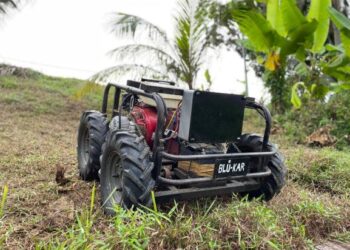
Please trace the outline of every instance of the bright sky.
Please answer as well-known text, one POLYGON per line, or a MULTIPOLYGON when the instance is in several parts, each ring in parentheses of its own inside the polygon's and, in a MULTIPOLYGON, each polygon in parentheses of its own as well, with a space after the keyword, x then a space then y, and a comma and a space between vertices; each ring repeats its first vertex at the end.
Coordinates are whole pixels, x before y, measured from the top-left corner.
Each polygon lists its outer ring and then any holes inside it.
MULTIPOLYGON (((113 35, 109 33, 108 24, 113 12, 124 12, 141 16, 161 27, 169 33, 173 31, 172 17, 175 12, 176 0, 77 0, 35 0, 28 4, 19 12, 12 12, 5 20, 0 20, 0 63, 3 62, 25 67, 29 67, 50 75, 86 79, 98 71, 116 64, 114 60, 108 56, 107 52, 121 44, 113 35)), ((224 50, 217 56, 213 56, 209 63, 209 69, 212 75, 213 81, 212 89, 215 91, 233 93, 242 93, 245 86, 241 83, 244 79, 243 60, 235 53, 224 50)), ((257 79, 253 72, 249 72, 249 88, 250 96, 259 98, 266 94, 262 87, 261 80, 257 79)))

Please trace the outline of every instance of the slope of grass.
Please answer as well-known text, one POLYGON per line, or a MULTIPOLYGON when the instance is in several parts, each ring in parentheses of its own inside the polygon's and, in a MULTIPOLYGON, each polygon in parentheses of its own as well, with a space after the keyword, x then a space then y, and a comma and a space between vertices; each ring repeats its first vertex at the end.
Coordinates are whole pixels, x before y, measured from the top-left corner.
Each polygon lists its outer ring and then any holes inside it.
POLYGON ((304 147, 299 147, 299 148, 288 151, 287 165, 289 166, 289 178, 307 187, 313 187, 320 191, 333 193, 334 194, 341 194, 345 195, 350 193, 350 151, 339 151, 328 148, 318 150, 314 150, 304 147))
POLYGON ((28 106, 35 114, 35 107, 39 106, 38 110, 44 109, 41 113, 46 113, 45 109, 55 111, 59 111, 65 107, 66 98, 70 99, 74 101, 89 103, 92 107, 99 108, 102 101, 103 88, 101 86, 91 83, 75 79, 51 77, 39 74, 38 74, 30 78, 19 78, 15 76, 2 76, 0 81, 1 97, 2 95, 1 101, 6 104, 16 104, 19 109, 21 104, 28 106), (43 99, 38 98, 41 94, 43 99))
POLYGON ((125 211, 116 207, 117 217, 110 218, 103 215, 99 206, 99 186, 94 192, 94 183, 86 183, 78 179, 76 156, 76 132, 81 112, 86 109, 98 109, 101 104, 103 88, 80 80, 48 77, 40 74, 32 74, 26 77, 9 76, 0 78, 0 197, 7 196, 3 205, 1 202, 0 235, 0 248, 11 249, 166 249, 240 249, 295 249, 312 248, 315 244, 329 239, 350 240, 350 200, 348 196, 350 178, 347 151, 340 152, 333 149, 313 149, 287 144, 277 135, 280 148, 285 155, 290 172, 288 183, 279 196, 267 204, 258 200, 248 201, 233 197, 202 199, 193 201, 158 205, 158 211, 125 211), (55 180, 56 167, 65 169, 65 175, 69 182, 63 186, 58 186, 55 180), (8 194, 3 192, 5 186, 8 186, 8 194))

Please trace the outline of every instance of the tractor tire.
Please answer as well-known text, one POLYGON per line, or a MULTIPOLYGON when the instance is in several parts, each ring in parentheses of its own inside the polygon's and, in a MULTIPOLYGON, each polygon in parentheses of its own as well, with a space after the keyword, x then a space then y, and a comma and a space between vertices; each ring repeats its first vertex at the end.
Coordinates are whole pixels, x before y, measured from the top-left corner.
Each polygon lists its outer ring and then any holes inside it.
POLYGON ((112 118, 110 124, 109 123, 109 128, 111 131, 119 129, 126 130, 128 130, 130 127, 130 122, 127 116, 121 116, 121 121, 119 125, 119 116, 116 116, 112 118), (121 125, 121 127, 118 126, 121 125))
MULTIPOLYGON (((266 201, 270 200, 281 191, 282 187, 285 185, 286 181, 287 170, 284 164, 284 159, 282 155, 277 151, 277 153, 271 157, 267 163, 267 167, 271 170, 272 174, 266 178, 262 178, 263 183, 260 189, 252 191, 247 193, 243 193, 242 195, 248 195, 249 199, 261 197, 266 201)), ((261 152, 263 138, 260 136, 252 134, 243 134, 235 144, 239 148, 241 152, 261 152)), ((268 151, 272 151, 276 150, 276 146, 272 143, 268 143, 267 148, 268 151)), ((235 149, 231 149, 229 145, 228 152, 231 152, 235 149)), ((259 164, 259 160, 255 163, 259 164)))
POLYGON ((77 148, 78 162, 78 167, 80 176, 83 180, 87 181, 98 180, 98 172, 100 168, 100 162, 99 160, 101 152, 102 145, 105 139, 108 129, 108 122, 105 116, 101 113, 97 111, 87 111, 82 114, 78 131, 78 138, 77 140, 78 144, 77 148))
POLYGON ((124 129, 110 130, 102 149, 100 182, 101 188, 102 206, 106 214, 111 215, 115 215, 114 206, 119 205, 126 209, 139 207, 140 205, 148 207, 152 204, 151 192, 155 186, 155 182, 152 176, 153 164, 150 159, 150 149, 143 136, 138 135, 133 126, 129 126, 129 129, 124 129))

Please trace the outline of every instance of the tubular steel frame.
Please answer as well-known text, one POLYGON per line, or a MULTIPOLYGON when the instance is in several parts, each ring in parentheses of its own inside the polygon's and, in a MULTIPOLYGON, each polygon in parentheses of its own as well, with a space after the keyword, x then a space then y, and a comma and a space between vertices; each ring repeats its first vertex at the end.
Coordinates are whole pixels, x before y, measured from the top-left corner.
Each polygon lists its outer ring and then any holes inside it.
POLYGON ((156 198, 160 201, 165 201, 171 199, 188 199, 198 197, 217 195, 228 193, 256 190, 260 187, 260 183, 253 178, 262 178, 271 175, 271 170, 261 167, 262 172, 250 173, 243 176, 235 176, 222 178, 206 177, 179 179, 170 179, 160 176, 163 159, 174 161, 172 162, 210 159, 229 159, 244 157, 258 158, 259 157, 265 159, 259 163, 263 166, 267 158, 277 153, 274 151, 266 151, 271 129, 271 115, 268 109, 262 105, 249 98, 246 99, 246 108, 255 109, 265 120, 265 127, 261 152, 235 153, 204 155, 178 155, 170 154, 164 151, 164 144, 163 137, 166 121, 167 113, 167 109, 164 99, 157 93, 151 92, 147 92, 138 88, 112 83, 110 83, 105 87, 102 106, 102 113, 107 115, 108 98, 111 87, 115 88, 113 106, 112 117, 119 115, 120 119, 123 103, 120 104, 120 98, 122 90, 131 95, 138 95, 153 99, 155 101, 157 110, 157 125, 153 142, 152 153, 152 160, 154 164, 153 176, 157 184, 168 186, 170 190, 156 192, 156 198), (207 185, 210 187, 192 187, 199 184, 202 185, 207 185))

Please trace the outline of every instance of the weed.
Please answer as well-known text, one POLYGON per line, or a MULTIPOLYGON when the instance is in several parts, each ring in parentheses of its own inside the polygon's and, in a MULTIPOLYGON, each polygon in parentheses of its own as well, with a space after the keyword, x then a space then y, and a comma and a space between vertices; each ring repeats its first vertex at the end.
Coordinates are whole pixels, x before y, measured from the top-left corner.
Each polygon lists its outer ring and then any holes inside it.
POLYGON ((0 206, 0 220, 3 217, 4 213, 5 206, 7 198, 8 192, 8 187, 6 184, 3 188, 2 196, 0 206))

